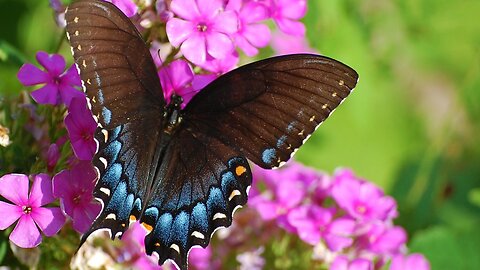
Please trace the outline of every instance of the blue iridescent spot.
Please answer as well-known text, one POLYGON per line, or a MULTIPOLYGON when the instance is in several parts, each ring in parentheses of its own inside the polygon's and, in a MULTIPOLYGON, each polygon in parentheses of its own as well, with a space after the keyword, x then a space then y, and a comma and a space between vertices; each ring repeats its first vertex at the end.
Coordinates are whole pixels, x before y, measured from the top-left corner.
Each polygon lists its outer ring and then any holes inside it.
POLYGON ((127 187, 125 182, 121 181, 117 186, 106 208, 108 212, 109 211, 122 208, 123 202, 125 201, 127 194, 127 187))
POLYGON ((111 132, 109 132, 109 141, 114 140, 116 140, 118 137, 123 127, 123 125, 119 126, 118 126, 111 130, 111 132))
POLYGON ((104 99, 103 92, 101 89, 98 89, 97 96, 98 94, 98 100, 100 104, 103 104, 104 103, 104 99))
POLYGON ((278 139, 276 144, 277 148, 279 148, 283 145, 285 144, 287 137, 286 135, 283 135, 278 139))
POLYGON ((193 224, 193 228, 199 229, 203 232, 206 232, 208 229, 208 221, 206 208, 204 203, 199 203, 193 208, 192 212, 193 224))
POLYGON ((118 218, 118 219, 123 220, 124 220, 128 219, 132 209, 134 200, 134 196, 133 194, 129 194, 126 198, 124 202, 124 206, 119 209, 118 218))
POLYGON ((168 213, 163 213, 160 217, 157 222, 156 228, 155 231, 155 235, 160 238, 163 244, 168 246, 169 244, 170 236, 170 232, 172 224, 173 219, 172 214, 168 213))
POLYGON ((220 208, 223 210, 227 209, 226 208, 226 203, 222 193, 220 189, 216 187, 212 187, 207 201, 207 208, 210 216, 213 216, 213 211, 219 211, 215 208, 220 208))
POLYGON ((114 163, 107 169, 101 180, 104 183, 111 189, 114 188, 120 179, 122 171, 122 166, 118 163, 114 163))
POLYGON ((105 107, 103 107, 102 110, 102 116, 104 120, 104 121, 106 124, 110 124, 111 120, 111 115, 112 117, 111 111, 109 110, 105 107))
POLYGON ((225 173, 222 176, 221 184, 223 193, 226 194, 228 193, 228 188, 232 185, 233 185, 235 180, 236 180, 232 172, 229 171, 225 173))
POLYGON ((157 208, 158 207, 151 207, 147 209, 146 209, 144 213, 144 215, 148 217, 153 219, 153 221, 154 219, 155 221, 158 216, 159 212, 157 208))
POLYGON ((292 121, 287 127, 287 131, 289 132, 293 131, 294 127, 296 123, 296 121, 292 121))
POLYGON ((186 245, 189 228, 189 215, 184 211, 183 211, 177 215, 173 223, 172 229, 174 240, 179 241, 182 245, 183 248, 186 248, 186 245))
POLYGON ((132 209, 132 210, 134 209, 138 211, 141 211, 141 199, 139 198, 137 198, 134 203, 132 209))
POLYGON ((271 148, 264 150, 262 154, 262 161, 266 164, 271 164, 275 159, 276 154, 276 150, 274 148, 271 148))
POLYGON ((106 155, 106 156, 109 161, 113 161, 117 160, 118 154, 120 152, 122 145, 119 141, 113 141, 103 149, 103 151, 106 155))

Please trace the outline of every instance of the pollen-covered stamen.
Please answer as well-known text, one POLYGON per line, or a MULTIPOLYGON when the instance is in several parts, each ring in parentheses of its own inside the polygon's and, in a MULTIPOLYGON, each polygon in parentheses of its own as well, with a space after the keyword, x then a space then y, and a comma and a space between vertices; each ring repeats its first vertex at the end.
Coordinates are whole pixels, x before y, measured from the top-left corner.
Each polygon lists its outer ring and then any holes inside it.
POLYGON ((27 205, 26 206, 22 206, 22 211, 26 214, 30 214, 32 211, 32 207, 27 205))
POLYGON ((208 28, 206 24, 204 23, 201 23, 197 24, 197 30, 200 32, 206 32, 208 28))

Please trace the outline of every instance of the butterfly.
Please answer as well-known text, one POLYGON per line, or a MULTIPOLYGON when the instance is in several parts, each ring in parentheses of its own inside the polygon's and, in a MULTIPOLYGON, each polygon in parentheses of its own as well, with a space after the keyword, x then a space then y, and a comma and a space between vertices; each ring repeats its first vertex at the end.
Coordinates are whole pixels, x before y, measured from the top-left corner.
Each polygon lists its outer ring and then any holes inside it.
POLYGON ((81 0, 71 4, 66 11, 66 32, 79 73, 94 117, 98 123, 95 139, 99 147, 93 161, 99 176, 93 195, 102 203, 102 211, 82 238, 82 244, 92 232, 101 229, 108 229, 113 239, 122 235, 132 221, 139 221, 149 231, 144 241, 147 254, 157 253, 161 264, 170 258, 182 269, 187 269, 188 252, 194 246, 207 247, 214 230, 231 225, 233 212, 247 202, 248 190, 252 182, 252 172, 247 159, 263 168, 272 169, 282 166, 347 96, 356 85, 359 76, 353 69, 335 60, 320 55, 300 54, 273 57, 242 66, 219 77, 194 96, 185 108, 181 109, 182 97, 174 96, 168 105, 164 99, 156 68, 145 42, 131 21, 115 5, 99 0, 81 0))

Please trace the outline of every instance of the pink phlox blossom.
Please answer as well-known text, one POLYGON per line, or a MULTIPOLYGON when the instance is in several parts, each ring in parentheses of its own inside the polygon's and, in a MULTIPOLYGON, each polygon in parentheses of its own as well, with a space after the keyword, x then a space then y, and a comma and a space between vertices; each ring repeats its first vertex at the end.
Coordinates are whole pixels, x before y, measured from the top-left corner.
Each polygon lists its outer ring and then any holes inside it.
POLYGON ((263 253, 264 249, 263 247, 259 247, 259 248, 253 251, 249 251, 238 254, 236 258, 240 265, 238 269, 241 270, 262 270, 265 264, 265 259, 260 255, 263 253))
POLYGON ((98 202, 94 200, 93 191, 97 177, 97 175, 90 161, 79 161, 70 169, 64 170, 54 176, 53 181, 53 192, 54 196, 60 198, 61 207, 65 214, 69 216, 73 222, 73 228, 80 233, 85 233, 88 229, 101 210, 101 206, 98 202))
POLYGON ((228 10, 234 10, 238 16, 238 31, 232 35, 236 45, 245 52, 247 56, 251 57, 257 54, 259 48, 267 46, 270 40, 271 33, 268 26, 259 22, 263 21, 269 18, 269 11, 266 6, 253 1, 234 0, 230 0, 225 8, 228 10))
POLYGON ((405 255, 400 254, 393 256, 392 261, 390 266, 390 270, 430 270, 430 265, 428 261, 422 254, 414 253, 415 254, 405 255))
POLYGON ((26 86, 41 84, 45 85, 31 93, 32 98, 38 103, 43 104, 47 104, 58 105, 62 103, 69 106, 72 99, 76 97, 80 98, 85 96, 83 92, 80 91, 75 88, 81 86, 80 78, 74 64, 65 73, 64 71, 66 64, 63 56, 56 54, 49 55, 45 52, 41 51, 36 54, 36 58, 40 65, 44 67, 45 71, 40 70, 39 68, 29 63, 24 64, 19 70, 17 76, 20 82, 26 86))
MULTIPOLYGON (((157 270, 163 269, 163 267, 158 265, 155 258, 147 255, 145 249, 144 240, 147 233, 146 231, 139 222, 134 222, 136 223, 131 224, 128 230, 124 233, 122 237, 122 241, 124 244, 121 249, 118 256, 117 261, 134 269, 157 270)), ((164 269, 171 269, 168 266, 164 269)), ((164 266, 165 266, 170 263, 165 263, 164 266)))
POLYGON ((297 230, 299 237, 304 241, 312 245, 317 245, 320 241, 324 240, 328 248, 332 251, 339 251, 353 244, 353 238, 352 238, 356 224, 354 220, 347 218, 338 218, 334 219, 336 213, 334 208, 327 209, 316 205, 305 205, 296 208, 291 211, 288 217, 289 221, 297 230))
POLYGON ((304 36, 306 31, 304 24, 298 21, 305 16, 307 7, 306 4, 306 0, 272 0, 270 4, 270 15, 277 25, 280 30, 285 33, 290 35, 299 36, 304 36))
POLYGON ((297 53, 314 53, 319 54, 315 49, 311 48, 307 41, 306 37, 300 37, 296 36, 288 35, 280 31, 276 31, 272 33, 271 46, 277 55, 281 55, 297 53))
POLYGON ((180 18, 172 18, 167 22, 166 29, 167 35, 171 44, 175 47, 180 47, 180 50, 186 59, 197 65, 203 64, 207 59, 207 54, 214 58, 224 58, 234 50, 233 40, 230 36, 238 30, 238 20, 235 12, 230 10, 224 11, 224 4, 222 0, 211 0, 207 1, 193 0, 172 0, 170 6, 170 10, 180 18))
POLYGON ((212 249, 210 245, 205 248, 195 247, 194 247, 190 250, 188 259, 189 263, 189 267, 195 270, 209 270, 220 269, 219 265, 217 263, 212 261, 212 249))
POLYGON ((94 138, 94 134, 97 127, 97 124, 93 118, 91 111, 87 107, 85 98, 75 98, 69 108, 68 113, 64 120, 75 156, 81 160, 91 160, 96 151, 97 146, 94 138))
POLYGON ((18 220, 16 225, 9 237, 10 240, 16 245, 23 248, 32 248, 37 246, 41 243, 42 239, 39 229, 48 237, 57 234, 65 222, 65 218, 59 207, 54 207, 48 208, 44 206, 55 201, 52 192, 52 182, 50 177, 45 174, 39 174, 35 176, 32 187, 29 195, 29 181, 28 176, 20 174, 8 174, 0 177, 0 195, 14 204, 11 204, 0 200, 0 211, 3 215, 0 219, 0 229, 4 230, 18 220))
POLYGON ((358 246, 364 250, 368 250, 373 253, 378 254, 398 254, 404 246, 407 240, 407 235, 405 231, 402 227, 396 226, 392 226, 384 223, 378 222, 374 222, 376 223, 371 223, 365 226, 367 231, 358 237, 358 246))
POLYGON ((396 207, 396 202, 391 196, 385 196, 382 190, 373 184, 357 178, 350 170, 340 170, 335 173, 332 185, 332 196, 341 208, 342 208, 351 216, 356 219, 364 221, 380 220, 383 221, 389 220, 397 216, 396 207))
POLYGON ((136 14, 138 10, 138 6, 131 0, 106 0, 104 1, 110 2, 119 8, 127 17, 131 17, 135 15, 136 14))
POLYGON ((373 264, 370 260, 363 258, 358 258, 351 260, 349 260, 346 256, 342 255, 341 256, 337 256, 331 265, 329 269, 332 270, 371 270, 375 269, 373 264))
POLYGON ((164 97, 167 103, 170 103, 172 95, 182 96, 183 101, 182 106, 180 107, 184 108, 193 97, 200 89, 196 89, 191 86, 195 76, 191 67, 186 61, 179 59, 172 62, 167 66, 164 67, 158 72, 163 91, 164 97))

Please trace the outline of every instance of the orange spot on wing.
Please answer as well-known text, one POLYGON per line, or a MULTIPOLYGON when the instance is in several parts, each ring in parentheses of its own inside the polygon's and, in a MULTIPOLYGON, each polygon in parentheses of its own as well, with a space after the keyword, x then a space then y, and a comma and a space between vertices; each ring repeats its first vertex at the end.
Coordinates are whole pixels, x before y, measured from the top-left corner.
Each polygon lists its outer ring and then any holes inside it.
POLYGON ((247 171, 246 167, 240 165, 235 168, 235 172, 237 176, 241 176, 243 174, 247 171))
POLYGON ((144 222, 142 222, 141 225, 149 232, 151 232, 153 229, 154 228, 150 225, 144 222))

